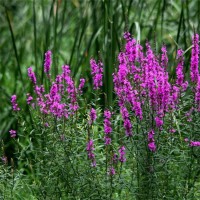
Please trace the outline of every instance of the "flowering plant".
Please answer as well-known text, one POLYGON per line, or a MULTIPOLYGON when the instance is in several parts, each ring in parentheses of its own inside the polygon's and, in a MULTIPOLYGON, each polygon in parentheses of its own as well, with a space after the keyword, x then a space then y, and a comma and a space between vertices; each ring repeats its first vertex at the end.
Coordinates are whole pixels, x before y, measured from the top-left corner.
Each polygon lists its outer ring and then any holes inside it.
MULTIPOLYGON (((197 124, 200 108, 200 77, 198 69, 199 57, 199 37, 197 33, 193 37, 193 41, 190 74, 190 81, 186 80, 184 69, 184 50, 178 49, 176 60, 176 80, 169 79, 167 50, 164 44, 161 50, 161 56, 156 55, 147 41, 146 46, 146 53, 141 45, 127 31, 124 35, 125 43, 124 50, 119 53, 118 58, 119 63, 118 67, 113 75, 114 89, 116 96, 116 102, 110 107, 103 107, 97 100, 99 96, 87 103, 83 100, 85 79, 81 78, 78 84, 72 77, 69 65, 62 65, 62 71, 53 81, 51 75, 52 53, 49 49, 45 55, 44 70, 50 87, 40 86, 32 67, 28 68, 28 75, 33 87, 32 93, 27 93, 27 102, 32 118, 26 123, 21 116, 19 122, 21 127, 18 131, 10 130, 10 136, 18 143, 17 156, 18 166, 22 166, 23 171, 18 171, 22 180, 29 182, 34 195, 40 198, 63 198, 86 199, 90 196, 94 199, 117 199, 121 197, 131 198, 134 194, 136 199, 152 197, 152 199, 162 199, 164 193, 169 197, 183 198, 192 196, 192 191, 196 192, 196 181, 199 176, 198 165, 200 161, 198 156, 200 143, 198 122, 197 124), (176 188, 173 180, 178 167, 186 162, 188 164, 179 169, 180 186, 176 188), (28 175, 23 179, 25 171, 28 175), (170 192, 175 187, 176 192, 170 192), (184 128, 184 123, 189 124, 184 128)), ((94 90, 100 96, 103 83, 103 72, 104 67, 102 61, 96 62, 92 57, 90 64, 94 90)), ((17 102, 17 96, 13 94, 11 101, 13 112, 18 113, 23 110, 17 102)))

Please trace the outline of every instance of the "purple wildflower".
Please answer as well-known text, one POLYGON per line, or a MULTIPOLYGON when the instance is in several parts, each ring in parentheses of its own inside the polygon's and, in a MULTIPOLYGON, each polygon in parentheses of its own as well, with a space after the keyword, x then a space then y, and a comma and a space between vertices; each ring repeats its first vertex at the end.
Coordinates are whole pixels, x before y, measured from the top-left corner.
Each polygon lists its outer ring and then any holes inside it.
POLYGON ((114 167, 110 167, 109 170, 108 174, 111 176, 115 175, 116 172, 115 171, 114 167))
POLYGON ((199 43, 198 45, 199 41, 199 35, 197 34, 195 34, 192 39, 192 43, 193 45, 192 49, 191 62, 191 66, 190 71, 191 81, 193 82, 197 82, 198 77, 199 73, 198 67, 199 63, 199 43))
POLYGON ((102 80, 103 76, 103 66, 102 62, 99 61, 98 63, 93 59, 91 59, 90 62, 91 72, 93 80, 93 82, 94 90, 98 90, 103 84, 102 80))
POLYGON ((20 109, 16 101, 17 100, 17 96, 16 95, 12 95, 11 98, 11 102, 13 110, 14 111, 19 111, 20 109))
POLYGON ((168 59, 166 47, 164 44, 161 49, 162 53, 161 60, 161 66, 164 67, 165 71, 167 69, 168 59))
POLYGON ((78 89, 80 93, 82 93, 82 89, 83 89, 85 83, 85 79, 83 77, 82 79, 81 77, 80 82, 78 89))
POLYGON ((184 80, 183 66, 184 62, 183 51, 182 49, 179 49, 177 53, 177 59, 179 60, 178 65, 176 69, 176 73, 177 77, 176 84, 179 86, 181 86, 184 80))
POLYGON ((121 113, 124 124, 124 127, 126 132, 126 136, 130 137, 131 135, 132 137, 132 126, 131 122, 129 118, 129 114, 127 108, 125 107, 121 107, 120 111, 121 113))
POLYGON ((86 151, 87 149, 88 155, 88 159, 92 161, 92 165, 91 163, 92 167, 94 167, 96 166, 95 156, 93 152, 94 150, 94 146, 93 141, 91 138, 87 144, 86 151))
POLYGON ((111 138, 107 136, 104 137, 105 145, 110 145, 111 143, 111 138))
POLYGON ((45 123, 44 124, 45 127, 49 127, 49 123, 47 122, 45 123))
POLYGON ((90 124, 91 124, 95 121, 97 117, 96 110, 93 108, 91 108, 90 113, 90 124))
POLYGON ((107 145, 111 144, 111 138, 109 136, 112 131, 111 123, 110 120, 111 116, 111 112, 109 110, 105 110, 104 113, 104 118, 105 116, 104 122, 104 126, 105 138, 104 136, 105 145, 107 145))
POLYGON ((59 118, 61 118, 64 114, 64 112, 66 104, 62 103, 61 102, 61 95, 59 93, 59 84, 53 82, 53 83, 50 89, 50 93, 44 95, 45 99, 41 98, 39 99, 38 97, 38 103, 40 107, 42 112, 46 114, 48 114, 50 113, 59 118))
POLYGON ((70 67, 68 65, 64 65, 62 68, 63 71, 62 76, 62 77, 65 81, 67 85, 67 89, 66 90, 68 94, 70 101, 70 105, 69 105, 71 110, 74 112, 75 110, 76 112, 79 107, 77 101, 77 90, 75 86, 74 82, 71 76, 70 75, 70 71, 71 73, 70 67))
POLYGON ((112 158, 112 162, 115 164, 117 164, 118 160, 118 155, 115 153, 114 153, 112 158))
POLYGON ((57 84, 62 82, 62 75, 57 75, 56 78, 56 82, 57 84))
POLYGON ((29 67, 28 70, 28 75, 33 84, 35 85, 37 80, 36 79, 35 73, 33 72, 32 67, 29 67))
POLYGON ((137 48, 136 44, 136 40, 134 38, 130 38, 129 41, 128 40, 125 46, 125 53, 128 61, 131 62, 135 62, 137 55, 137 51, 136 47, 137 48))
POLYGON ((96 167, 96 161, 94 160, 91 164, 92 167, 96 167))
POLYGON ((176 86, 172 86, 171 90, 171 94, 170 98, 169 105, 172 110, 177 109, 178 99, 180 95, 180 88, 176 86))
POLYGON ((16 136, 16 130, 10 130, 9 133, 10 131, 10 136, 13 138, 17 137, 16 136))
POLYGON ((183 67, 184 63, 183 50, 181 49, 179 49, 177 53, 177 59, 179 60, 178 65, 176 69, 177 80, 176 81, 177 86, 181 87, 184 92, 187 88, 188 84, 187 80, 185 83, 184 80, 184 76, 183 67))
POLYGON ((156 116, 158 117, 155 117, 156 126, 159 128, 163 125, 163 121, 160 117, 156 116))
POLYGON ((154 138, 154 134, 155 134, 153 130, 151 130, 150 132, 149 130, 148 137, 148 146, 150 151, 155 152, 156 151, 156 147, 154 138))
POLYGON ((187 138, 184 139, 185 142, 189 142, 189 139, 187 138))
POLYGON ((177 131, 173 128, 172 128, 168 131, 171 133, 175 133, 177 131))
POLYGON ((131 34, 129 32, 125 32, 124 35, 124 39, 128 41, 131 39, 131 34))
POLYGON ((124 162, 126 162, 125 153, 125 147, 123 146, 118 150, 119 154, 119 161, 123 163, 124 162))
POLYGON ((28 92, 27 96, 27 100, 26 98, 27 101, 28 106, 29 105, 33 99, 33 98, 28 92))
POLYGON ((105 110, 104 113, 104 117, 108 119, 112 118, 111 117, 111 112, 109 110, 105 110))
POLYGON ((49 73, 52 61, 51 59, 52 53, 49 49, 45 54, 44 68, 44 72, 48 74, 49 73))
POLYGON ((36 85, 34 89, 35 89, 35 92, 37 96, 41 97, 42 93, 46 92, 45 91, 44 86, 43 85, 39 86, 36 85))
POLYGON ((104 123, 104 132, 107 134, 111 133, 112 131, 110 119, 111 117, 111 112, 109 110, 105 110, 104 113, 104 118, 105 116, 104 123))
POLYGON ((196 106, 198 111, 200 111, 200 76, 199 74, 197 81, 196 89, 195 94, 195 100, 196 106))
POLYGON ((190 146, 194 147, 195 146, 200 146, 200 141, 191 141, 190 144, 190 146))
MULTIPOLYGON (((193 108, 195 107, 191 107, 189 111, 186 112, 185 116, 187 117, 187 121, 192 121, 192 114, 195 109, 193 108)), ((196 101, 196 97, 195 99, 195 103, 198 103, 196 101)), ((197 107, 198 107, 198 106, 197 105, 197 107)))
POLYGON ((86 150, 88 151, 88 158, 90 159, 92 159, 96 156, 91 152, 94 150, 94 146, 93 141, 91 138, 87 144, 86 150))

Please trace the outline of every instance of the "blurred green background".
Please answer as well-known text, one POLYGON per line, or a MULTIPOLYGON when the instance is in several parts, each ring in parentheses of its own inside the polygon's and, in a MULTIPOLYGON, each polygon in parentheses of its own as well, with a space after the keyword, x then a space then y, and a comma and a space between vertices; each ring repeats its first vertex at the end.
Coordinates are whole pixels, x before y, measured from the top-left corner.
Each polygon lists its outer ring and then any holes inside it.
POLYGON ((146 40, 149 40, 155 52, 159 55, 161 46, 164 42, 167 46, 169 54, 169 71, 172 79, 175 71, 175 63, 176 49, 182 47, 186 52, 185 67, 185 72, 187 73, 189 66, 190 51, 186 51, 191 46, 191 37, 194 32, 200 33, 200 26, 198 22, 200 21, 200 1, 196 0, 108 0, 0 0, 0 138, 10 134, 7 133, 10 128, 17 128, 12 112, 10 104, 10 96, 16 93, 19 98, 19 104, 25 106, 25 99, 26 93, 30 91, 30 82, 27 76, 27 68, 33 66, 38 78, 39 83, 43 83, 43 65, 44 53, 50 49, 53 53, 53 57, 52 76, 54 77, 60 71, 63 64, 70 64, 72 73, 77 85, 80 77, 86 77, 86 96, 90 97, 90 93, 92 90, 92 83, 90 75, 89 59, 93 57, 96 59, 102 59, 104 66, 104 85, 103 90, 107 95, 107 100, 105 104, 111 105, 113 100, 112 85, 112 74, 117 66, 117 55, 122 47, 123 42, 122 38, 123 32, 127 30, 144 45, 146 40))

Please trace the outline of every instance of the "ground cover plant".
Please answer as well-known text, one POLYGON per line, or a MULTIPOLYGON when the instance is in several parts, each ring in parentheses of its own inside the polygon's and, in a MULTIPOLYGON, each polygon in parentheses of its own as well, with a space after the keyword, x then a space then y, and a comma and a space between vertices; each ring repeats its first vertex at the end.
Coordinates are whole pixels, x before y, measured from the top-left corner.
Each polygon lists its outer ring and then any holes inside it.
POLYGON ((2 39, 0 41, 0 110, 1 114, 0 119, 0 199, 200 199, 200 189, 199 150, 200 146, 199 129, 200 94, 199 55, 199 1, 124 1, 80 1, 76 0, 66 1, 59 0, 23 1, 14 0, 12 1, 0 1, 0 23, 2 39))
POLYGON ((27 95, 27 102, 30 115, 28 120, 23 112, 24 108, 19 106, 17 94, 12 95, 11 102, 13 113, 16 117, 19 125, 18 130, 10 130, 10 136, 15 144, 14 154, 16 162, 12 159, 10 165, 4 153, 4 145, 3 143, 1 173, 2 179, 1 186, 2 198, 15 199, 25 198, 40 199, 172 199, 199 199, 199 160, 199 125, 198 120, 200 107, 200 77, 198 68, 199 60, 199 34, 194 34, 193 38, 190 68, 190 79, 186 80, 184 76, 184 53, 183 49, 178 49, 176 60, 176 79, 170 79, 167 71, 168 61, 167 50, 165 44, 161 49, 161 55, 156 55, 147 41, 145 48, 133 38, 129 32, 124 32, 124 47, 118 55, 118 66, 113 74, 114 89, 116 100, 111 107, 102 107, 101 102, 103 79, 103 73, 104 65, 101 60, 96 61, 92 57, 90 61, 91 74, 93 82, 94 95, 89 104, 84 98, 84 89, 85 79, 81 78, 77 84, 71 76, 70 66, 63 64, 61 73, 57 75, 55 79, 51 76, 52 64, 52 53, 49 49, 45 54, 44 67, 43 67, 45 78, 42 86, 39 82, 32 67, 28 68, 28 76, 32 84, 32 90, 27 95))

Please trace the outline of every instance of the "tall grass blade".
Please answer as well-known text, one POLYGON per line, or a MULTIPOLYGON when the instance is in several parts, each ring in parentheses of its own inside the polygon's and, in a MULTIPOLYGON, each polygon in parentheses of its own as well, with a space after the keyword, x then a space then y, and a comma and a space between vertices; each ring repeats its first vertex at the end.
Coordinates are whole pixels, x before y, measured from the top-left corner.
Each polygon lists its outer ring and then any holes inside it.
MULTIPOLYGON (((20 78, 23 86, 22 86, 24 89, 24 83, 21 69, 20 64, 19 56, 18 53, 16 45, 16 43, 14 35, 13 30, 9 16, 8 11, 6 6, 4 4, 6 16, 9 27, 10 33, 11 35, 12 43, 14 51, 17 64, 18 69, 18 73, 17 74, 19 73, 20 78)), ((17 85, 16 87, 14 92, 16 91, 17 85)))
POLYGON ((35 0, 33 0, 33 18, 34 32, 33 30, 34 36, 34 54, 35 60, 36 74, 38 74, 38 70, 37 57, 37 34, 36 19, 36 15, 35 4, 35 0))

